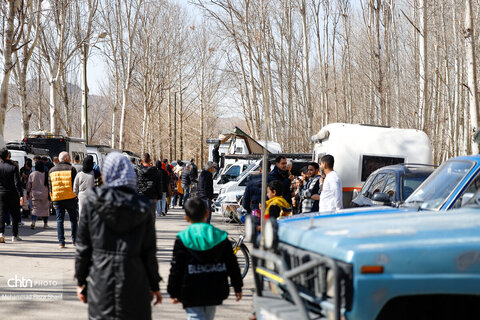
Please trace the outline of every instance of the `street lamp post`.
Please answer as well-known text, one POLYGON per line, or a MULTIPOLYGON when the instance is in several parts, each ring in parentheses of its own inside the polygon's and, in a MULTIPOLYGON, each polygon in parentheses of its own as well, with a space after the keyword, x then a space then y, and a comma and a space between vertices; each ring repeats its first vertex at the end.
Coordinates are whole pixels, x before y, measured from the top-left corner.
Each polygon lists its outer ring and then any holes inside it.
MULTIPOLYGON (((87 81, 87 68, 88 52, 90 45, 90 37, 84 40, 81 48, 82 52, 81 56, 82 64, 82 107, 81 122, 82 132, 81 136, 86 142, 87 145, 89 141, 88 136, 88 93, 89 93, 87 81)), ((96 40, 92 46, 93 46, 97 43, 99 39, 104 39, 107 35, 106 31, 96 36, 96 40)))

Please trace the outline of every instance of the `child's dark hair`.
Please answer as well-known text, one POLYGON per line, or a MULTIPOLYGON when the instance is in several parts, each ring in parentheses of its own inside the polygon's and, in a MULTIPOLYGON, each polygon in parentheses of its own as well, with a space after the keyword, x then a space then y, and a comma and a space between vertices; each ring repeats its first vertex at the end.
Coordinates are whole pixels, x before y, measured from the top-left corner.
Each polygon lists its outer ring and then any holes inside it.
POLYGON ((282 183, 278 180, 275 180, 268 183, 268 187, 272 192, 274 191, 276 192, 276 196, 282 196, 283 191, 283 187, 282 183))
POLYGON ((200 222, 205 216, 207 210, 205 202, 202 199, 198 198, 191 198, 185 203, 184 208, 186 216, 193 222, 200 222))

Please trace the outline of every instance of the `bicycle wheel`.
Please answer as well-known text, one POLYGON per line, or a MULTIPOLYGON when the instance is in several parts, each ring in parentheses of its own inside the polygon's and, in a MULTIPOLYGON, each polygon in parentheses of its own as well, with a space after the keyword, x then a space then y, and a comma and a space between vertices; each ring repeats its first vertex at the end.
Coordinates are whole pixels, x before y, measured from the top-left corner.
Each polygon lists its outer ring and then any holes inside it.
MULTIPOLYGON (((235 254, 239 265, 242 278, 243 279, 246 275, 248 272, 250 264, 250 260, 248 248, 242 243, 240 247, 235 254)), ((232 246, 236 245, 232 242, 232 246)), ((235 252, 235 247, 234 250, 235 252)))

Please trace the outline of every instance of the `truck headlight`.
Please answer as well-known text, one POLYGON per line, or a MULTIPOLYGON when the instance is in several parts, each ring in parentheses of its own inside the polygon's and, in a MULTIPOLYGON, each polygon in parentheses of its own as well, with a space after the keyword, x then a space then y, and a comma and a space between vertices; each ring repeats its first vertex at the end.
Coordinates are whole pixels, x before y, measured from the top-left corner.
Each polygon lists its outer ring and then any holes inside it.
POLYGON ((269 218, 265 223, 263 233, 264 231, 264 248, 268 250, 276 248, 276 247, 278 243, 278 236, 277 232, 278 230, 278 226, 276 218, 269 218))

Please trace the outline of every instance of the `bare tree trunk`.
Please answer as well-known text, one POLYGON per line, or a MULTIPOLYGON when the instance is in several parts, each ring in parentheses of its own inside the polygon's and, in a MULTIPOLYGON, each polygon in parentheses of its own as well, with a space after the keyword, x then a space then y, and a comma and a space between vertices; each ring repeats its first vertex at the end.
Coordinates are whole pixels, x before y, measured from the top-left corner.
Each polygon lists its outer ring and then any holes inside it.
MULTIPOLYGON (((476 63, 474 29, 471 0, 465 0, 465 35, 466 57, 467 61, 468 83, 469 90, 468 94, 469 98, 470 126, 471 132, 476 132, 478 129, 478 95, 477 86, 476 63)), ((479 154, 479 148, 478 144, 472 141, 471 150, 473 154, 479 154)))
POLYGON ((1 74, 2 78, 0 82, 0 133, 3 137, 6 115, 7 111, 9 82, 10 75, 13 67, 12 55, 14 50, 14 35, 15 27, 14 22, 15 18, 15 14, 20 2, 19 0, 13 1, 8 1, 8 13, 6 19, 7 20, 3 39, 4 40, 2 45, 3 49, 3 69, 1 74))

